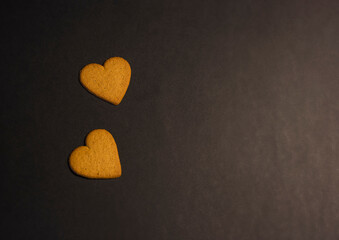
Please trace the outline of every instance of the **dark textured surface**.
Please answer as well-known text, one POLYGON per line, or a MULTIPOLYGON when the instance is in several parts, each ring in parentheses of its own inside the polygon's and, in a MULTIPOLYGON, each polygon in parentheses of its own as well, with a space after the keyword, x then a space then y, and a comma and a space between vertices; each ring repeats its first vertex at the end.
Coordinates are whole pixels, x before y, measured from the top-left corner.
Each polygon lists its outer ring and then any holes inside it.
POLYGON ((1 163, 1 235, 13 239, 259 239, 300 239, 304 240, 339 239, 339 31, 339 6, 337 0, 287 1, 153 1, 53 1, 29 1, 2 6, 1 123, 2 150, 1 163), (104 128, 111 132, 117 141, 124 175, 119 179, 106 181, 80 178, 71 173, 67 164, 68 156, 75 147, 83 145, 86 134, 95 128, 104 128), (78 78, 79 70, 88 63, 102 63, 111 56, 122 56, 130 62, 132 69, 131 84, 120 106, 113 106, 88 93, 80 84, 78 78))

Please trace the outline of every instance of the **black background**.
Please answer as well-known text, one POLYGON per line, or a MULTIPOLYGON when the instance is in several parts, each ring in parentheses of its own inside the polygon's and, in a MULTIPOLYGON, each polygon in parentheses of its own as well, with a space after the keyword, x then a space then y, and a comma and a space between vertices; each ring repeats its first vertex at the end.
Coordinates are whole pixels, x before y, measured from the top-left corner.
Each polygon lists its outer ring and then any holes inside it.
POLYGON ((1 175, 1 235, 13 239, 259 239, 339 239, 339 55, 339 6, 337 0, 267 1, 163 1, 38 1, 14 2, 2 6, 1 109, 2 140, 1 175), (73 149, 84 144, 85 135, 96 128, 104 128, 111 132, 117 143, 122 165, 123 174, 121 178, 112 180, 89 180, 73 175, 68 166, 68 157, 73 149), (79 83, 79 70, 89 63, 101 63, 112 56, 120 56, 129 61, 132 69, 131 83, 121 104, 114 106, 88 93, 79 83))

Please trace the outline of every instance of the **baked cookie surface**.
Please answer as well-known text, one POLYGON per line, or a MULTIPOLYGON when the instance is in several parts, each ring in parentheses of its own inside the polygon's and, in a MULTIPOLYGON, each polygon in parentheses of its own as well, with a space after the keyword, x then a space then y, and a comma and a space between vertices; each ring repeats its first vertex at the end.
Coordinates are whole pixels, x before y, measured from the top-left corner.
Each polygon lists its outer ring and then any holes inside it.
POLYGON ((97 129, 92 131, 87 135, 86 140, 86 146, 81 146, 73 150, 69 158, 69 164, 72 170, 77 174, 84 177, 89 178, 103 179, 114 178, 120 177, 122 172, 121 166, 116 143, 112 135, 107 131, 103 129, 97 129))
POLYGON ((105 61, 104 65, 93 63, 86 65, 80 72, 80 81, 83 86, 90 92, 98 97, 107 101, 115 105, 120 104, 126 92, 130 82, 131 74, 131 68, 128 62, 124 59, 120 57, 112 57, 105 61))

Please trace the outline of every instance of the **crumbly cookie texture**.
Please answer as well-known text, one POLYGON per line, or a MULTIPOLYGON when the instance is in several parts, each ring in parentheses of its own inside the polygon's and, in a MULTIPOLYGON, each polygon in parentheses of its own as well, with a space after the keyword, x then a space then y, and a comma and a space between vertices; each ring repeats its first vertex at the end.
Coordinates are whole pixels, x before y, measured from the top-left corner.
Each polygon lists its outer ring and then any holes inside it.
POLYGON ((72 170, 77 174, 84 177, 88 178, 105 179, 112 178, 116 178, 120 177, 122 173, 121 166, 116 143, 112 135, 107 131, 103 129, 96 129, 89 133, 86 138, 86 146, 81 146, 75 149, 71 154, 69 160, 69 164, 72 170))
POLYGON ((87 65, 81 70, 80 75, 80 81, 83 86, 90 92, 98 97, 103 99, 115 105, 120 104, 126 92, 130 82, 131 74, 131 68, 128 62, 124 59, 120 57, 114 57, 107 59, 103 66, 99 64, 93 63, 87 65))

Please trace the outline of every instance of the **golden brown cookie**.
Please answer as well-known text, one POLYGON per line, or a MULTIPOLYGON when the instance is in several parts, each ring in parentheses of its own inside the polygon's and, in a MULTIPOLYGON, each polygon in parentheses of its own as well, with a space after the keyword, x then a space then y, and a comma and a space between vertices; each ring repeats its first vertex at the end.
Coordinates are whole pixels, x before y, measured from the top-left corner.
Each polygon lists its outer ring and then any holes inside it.
POLYGON ((126 92, 130 82, 131 70, 130 66, 128 62, 122 58, 118 57, 114 57, 107 60, 106 61, 103 66, 99 64, 94 63, 86 65, 80 72, 80 80, 83 86, 90 92, 98 97, 103 99, 116 105, 120 103, 124 96, 126 92))
POLYGON ((112 178, 116 178, 121 176, 121 166, 116 143, 112 135, 107 131, 103 129, 97 129, 92 131, 87 135, 86 140, 86 146, 81 146, 75 149, 71 154, 69 160, 69 164, 72 170, 77 174, 84 177, 89 178, 105 178, 103 179, 112 178))

